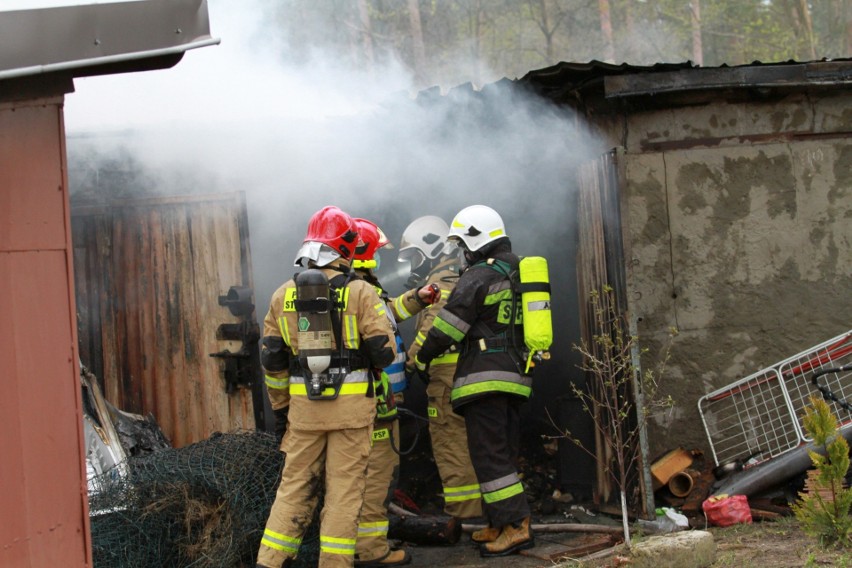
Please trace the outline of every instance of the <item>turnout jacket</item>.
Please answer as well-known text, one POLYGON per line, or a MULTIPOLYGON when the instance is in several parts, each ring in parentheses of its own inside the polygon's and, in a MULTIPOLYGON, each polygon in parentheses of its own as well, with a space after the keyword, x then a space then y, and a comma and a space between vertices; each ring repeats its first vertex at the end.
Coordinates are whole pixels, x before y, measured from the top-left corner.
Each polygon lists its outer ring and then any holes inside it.
MULTIPOLYGON (((306 396, 309 377, 290 375, 291 358, 297 358, 299 353, 298 336, 298 317, 294 303, 297 288, 292 278, 274 292, 264 322, 261 358, 271 399, 279 405, 289 404, 289 427, 296 429, 331 430, 363 427, 372 423, 375 416, 376 400, 371 396, 374 391, 373 376, 367 367, 354 369, 347 375, 338 397, 333 400, 311 400, 306 396)), ((396 356, 396 345, 385 302, 380 299, 373 286, 354 275, 339 293, 345 305, 341 313, 341 337, 345 348, 358 351, 372 368, 382 369, 393 363, 396 356)), ((325 266, 323 271, 330 281, 342 272, 325 266)), ((336 336, 333 340, 332 353, 340 352, 336 336)), ((330 266, 339 266, 340 260, 330 266)))
MULTIPOLYGON (((408 351, 408 358, 412 359, 417 355, 425 341, 428 333, 432 326, 436 317, 447 303, 451 293, 459 279, 460 262, 456 256, 449 256, 437 264, 427 276, 426 285, 436 283, 441 290, 441 298, 418 315, 416 321, 416 334, 413 342, 408 351)), ((431 367, 433 371, 440 365, 453 366, 458 362, 458 347, 454 342, 449 351, 431 359, 431 367)), ((453 371, 447 371, 446 376, 452 377, 453 371)), ((453 385, 447 383, 448 388, 453 385)))
POLYGON ((509 275, 518 270, 519 259, 507 245, 497 246, 490 258, 476 263, 462 273, 446 304, 436 317, 417 356, 420 363, 429 364, 453 345, 462 344, 454 379, 451 400, 454 410, 461 413, 464 405, 479 398, 499 393, 526 399, 531 395, 532 377, 524 374, 522 310, 520 298, 513 293, 509 275))
POLYGON ((369 270, 356 270, 356 274, 362 277, 374 287, 378 295, 386 304, 388 309, 387 313, 395 336, 395 342, 397 353, 393 362, 381 371, 381 378, 383 389, 378 402, 378 420, 385 420, 395 417, 397 413, 395 404, 389 406, 385 404, 390 394, 397 395, 408 387, 405 371, 406 354, 403 340, 397 324, 417 314, 427 306, 418 296, 418 288, 406 292, 394 298, 390 297, 374 274, 369 270))

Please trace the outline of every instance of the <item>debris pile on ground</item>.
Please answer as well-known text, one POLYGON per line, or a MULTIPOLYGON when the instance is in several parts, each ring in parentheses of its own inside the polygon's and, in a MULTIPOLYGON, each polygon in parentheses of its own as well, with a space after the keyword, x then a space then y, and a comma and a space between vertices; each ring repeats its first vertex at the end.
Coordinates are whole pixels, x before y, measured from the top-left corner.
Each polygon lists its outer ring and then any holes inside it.
MULTIPOLYGON (((393 502, 408 511, 430 515, 440 515, 443 510, 443 490, 441 481, 432 452, 429 432, 423 427, 416 442, 404 441, 402 445, 407 453, 401 457, 400 474, 393 502)), ((571 507, 577 503, 570 494, 561 490, 559 484, 555 451, 550 451, 540 439, 532 433, 527 434, 521 446, 518 468, 533 515, 555 515, 562 514, 568 518, 571 507)))
MULTIPOLYGON (((134 457, 93 480, 97 490, 89 494, 94 567, 148 568, 153 567, 227 567, 253 565, 280 476, 283 460, 276 437, 268 433, 243 431, 226 434, 216 433, 208 439, 179 449, 167 449, 142 457, 134 457)), ((318 555, 318 532, 315 522, 305 536, 300 553, 299 566, 316 566, 318 555)))

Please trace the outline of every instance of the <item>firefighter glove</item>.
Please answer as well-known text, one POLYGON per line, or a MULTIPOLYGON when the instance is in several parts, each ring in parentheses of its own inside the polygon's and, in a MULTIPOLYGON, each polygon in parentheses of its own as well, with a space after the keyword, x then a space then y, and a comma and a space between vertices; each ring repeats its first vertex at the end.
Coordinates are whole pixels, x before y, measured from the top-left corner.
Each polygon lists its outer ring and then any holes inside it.
POLYGON ((280 442, 282 439, 287 427, 289 409, 289 405, 284 408, 273 410, 274 418, 274 432, 280 442))
POLYGON ((412 359, 408 359, 406 363, 406 370, 409 375, 417 376, 424 384, 428 385, 430 379, 428 373, 429 363, 422 363, 416 354, 412 359))
POLYGON ((417 290, 416 299, 425 306, 435 304, 441 297, 441 290, 437 284, 433 283, 422 287, 417 290))

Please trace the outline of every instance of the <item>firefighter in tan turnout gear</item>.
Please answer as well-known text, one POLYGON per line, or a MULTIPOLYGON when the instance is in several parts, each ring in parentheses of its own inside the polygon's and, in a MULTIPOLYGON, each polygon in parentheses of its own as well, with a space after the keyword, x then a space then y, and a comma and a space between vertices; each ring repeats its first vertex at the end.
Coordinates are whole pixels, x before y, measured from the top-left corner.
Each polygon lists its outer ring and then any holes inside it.
MULTIPOLYGON (((532 390, 531 365, 531 349, 526 347, 525 315, 522 309, 524 276, 519 257, 514 254, 501 217, 496 211, 483 205, 475 205, 461 210, 452 221, 448 236, 462 248, 466 266, 448 301, 437 316, 420 350, 408 364, 425 373, 452 346, 462 346, 451 397, 454 411, 464 416, 471 458, 479 481, 489 526, 471 536, 479 545, 482 557, 503 556, 534 546, 534 540, 530 525, 530 509, 517 468, 520 440, 520 405, 529 398, 532 390)), ((549 300, 538 307, 549 312, 549 300)))
MULTIPOLYGON (((445 504, 444 512, 461 520, 482 516, 482 508, 480 488, 470 457, 464 419, 452 410, 450 398, 459 352, 455 346, 432 359, 427 387, 429 427, 433 453, 442 483, 445 504)), ((459 278, 460 262, 454 246, 446 241, 450 230, 445 221, 435 216, 423 216, 410 223, 403 232, 398 261, 410 263, 409 287, 434 284, 441 289, 441 298, 428 309, 420 313, 416 322, 416 336, 408 352, 409 359, 413 359, 420 349, 437 315, 446 303, 459 278)))
POLYGON ((377 225, 369 220, 356 218, 355 225, 361 241, 356 249, 353 266, 358 275, 372 285, 388 307, 388 315, 394 329, 398 353, 395 362, 381 372, 382 387, 377 391, 378 410, 373 432, 372 445, 367 473, 366 491, 359 521, 355 565, 361 567, 399 566, 410 563, 411 559, 410 553, 403 549, 391 550, 388 540, 389 523, 387 511, 398 476, 400 457, 394 448, 398 448, 400 438, 397 405, 402 402, 403 392, 407 386, 404 364, 406 359, 403 342, 396 324, 413 316, 440 297, 440 291, 437 287, 425 286, 407 292, 395 298, 390 298, 372 271, 378 267, 378 250, 384 247, 393 248, 385 235, 377 225))
POLYGON ((262 538, 256 565, 271 568, 287 567, 296 555, 318 501, 321 485, 325 479, 324 506, 320 516, 320 567, 352 566, 354 562, 359 512, 362 506, 373 425, 376 414, 375 386, 371 369, 383 369, 395 361, 396 353, 394 334, 386 312, 387 308, 371 285, 353 275, 349 267, 359 241, 352 217, 335 207, 325 207, 310 218, 306 238, 296 257, 296 264, 304 269, 274 292, 264 323, 262 358, 267 375, 278 381, 289 396, 289 423, 280 448, 287 455, 279 486, 262 538))

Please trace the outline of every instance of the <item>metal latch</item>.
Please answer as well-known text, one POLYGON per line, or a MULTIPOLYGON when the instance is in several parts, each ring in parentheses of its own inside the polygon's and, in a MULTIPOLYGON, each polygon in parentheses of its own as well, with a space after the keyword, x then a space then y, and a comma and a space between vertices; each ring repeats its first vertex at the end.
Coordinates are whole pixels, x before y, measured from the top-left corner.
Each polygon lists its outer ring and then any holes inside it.
POLYGON ((247 387, 252 386, 260 375, 260 364, 258 342, 260 338, 260 331, 257 323, 254 319, 254 304, 252 300, 253 292, 251 288, 243 286, 232 286, 226 295, 219 296, 218 300, 220 305, 228 308, 232 315, 243 318, 252 318, 236 323, 223 323, 217 329, 216 335, 218 340, 239 341, 243 343, 238 351, 234 352, 227 350, 209 354, 209 356, 223 359, 225 363, 224 374, 226 392, 232 395, 240 386, 247 387))

